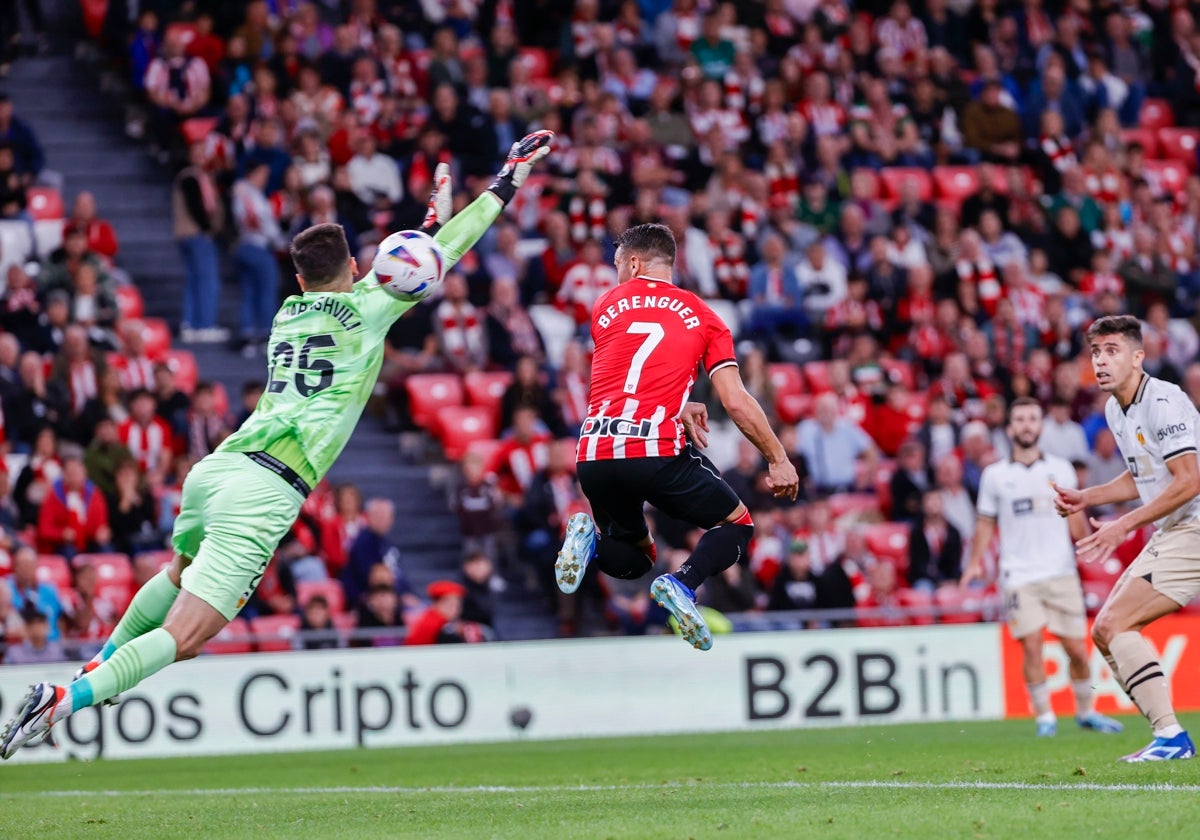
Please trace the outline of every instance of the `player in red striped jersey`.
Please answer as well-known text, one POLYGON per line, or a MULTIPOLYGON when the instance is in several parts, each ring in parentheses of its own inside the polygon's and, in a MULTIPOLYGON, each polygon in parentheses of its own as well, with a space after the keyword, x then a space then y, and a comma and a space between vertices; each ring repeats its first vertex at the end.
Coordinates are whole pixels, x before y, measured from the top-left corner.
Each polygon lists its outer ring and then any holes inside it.
POLYGON ((665 225, 645 224, 628 229, 618 240, 615 258, 619 285, 600 297, 593 308, 591 333, 595 343, 588 414, 581 431, 577 454, 579 480, 596 518, 578 512, 569 519, 565 541, 555 565, 557 585, 564 593, 575 593, 593 559, 601 571, 618 578, 636 579, 652 569, 657 554, 643 515, 644 502, 707 531, 679 571, 654 579, 651 596, 674 616, 686 641, 700 649, 710 649, 713 638, 695 604, 695 588, 742 558, 753 534, 753 523, 745 505, 688 438, 703 446, 707 427, 703 405, 686 403, 701 363, 730 419, 769 461, 769 484, 777 497, 795 499, 800 480, 758 402, 744 389, 737 367, 730 330, 700 297, 671 283, 676 250, 675 238, 665 225))

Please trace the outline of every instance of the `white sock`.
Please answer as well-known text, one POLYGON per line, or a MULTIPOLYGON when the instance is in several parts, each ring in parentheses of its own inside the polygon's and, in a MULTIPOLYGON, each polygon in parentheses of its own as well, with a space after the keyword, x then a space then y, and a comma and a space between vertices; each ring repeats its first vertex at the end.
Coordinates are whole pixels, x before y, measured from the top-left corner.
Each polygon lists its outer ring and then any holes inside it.
POLYGON ((1076 716, 1081 719, 1089 716, 1093 711, 1093 690, 1090 678, 1081 680, 1073 680, 1072 685, 1076 706, 1076 716))
POLYGON ((1171 738, 1180 734, 1184 731, 1182 727, 1176 724, 1166 726, 1161 729, 1156 729, 1153 733, 1156 738, 1171 738))
POLYGON ((1055 716, 1051 708, 1048 683, 1044 681, 1036 684, 1027 684, 1027 688, 1033 709, 1037 717, 1039 723, 1055 720, 1055 716))

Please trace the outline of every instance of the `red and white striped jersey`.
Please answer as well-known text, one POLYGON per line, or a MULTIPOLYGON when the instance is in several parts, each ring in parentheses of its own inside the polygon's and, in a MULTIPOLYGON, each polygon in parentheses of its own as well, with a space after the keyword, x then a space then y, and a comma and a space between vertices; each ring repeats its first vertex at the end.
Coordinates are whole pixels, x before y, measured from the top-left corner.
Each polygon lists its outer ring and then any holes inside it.
POLYGON ((163 459, 174 449, 174 438, 171 428, 162 418, 154 416, 148 426, 143 427, 130 417, 118 426, 118 437, 137 461, 142 472, 152 471, 164 463, 163 459))
POLYGON ((595 344, 588 414, 580 434, 577 456, 580 461, 677 456, 683 449, 685 432, 679 418, 697 377, 697 368, 702 364, 707 374, 736 363, 731 331, 699 296, 665 281, 639 277, 622 284, 600 297, 593 308, 591 334, 595 344))

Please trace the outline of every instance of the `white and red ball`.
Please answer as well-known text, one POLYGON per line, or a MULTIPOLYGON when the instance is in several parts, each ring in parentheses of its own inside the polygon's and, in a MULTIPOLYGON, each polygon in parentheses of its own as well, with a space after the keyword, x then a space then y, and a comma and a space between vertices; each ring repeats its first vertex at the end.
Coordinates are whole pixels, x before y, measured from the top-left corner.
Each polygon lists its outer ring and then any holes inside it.
POLYGON ((434 238, 421 231, 408 230, 391 234, 382 241, 372 264, 379 285, 395 297, 402 300, 419 300, 424 298, 442 281, 444 273, 444 257, 434 238))

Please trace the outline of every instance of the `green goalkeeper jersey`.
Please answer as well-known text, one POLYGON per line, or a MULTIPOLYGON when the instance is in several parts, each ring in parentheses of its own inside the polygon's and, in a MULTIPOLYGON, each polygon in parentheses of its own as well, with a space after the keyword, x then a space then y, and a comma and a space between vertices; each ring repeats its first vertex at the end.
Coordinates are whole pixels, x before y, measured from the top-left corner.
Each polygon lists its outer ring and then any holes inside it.
MULTIPOLYGON (((247 421, 218 447, 218 451, 264 452, 289 467, 312 488, 327 473, 347 443, 374 388, 383 359, 385 339, 393 323, 416 303, 396 299, 379 285, 373 271, 346 292, 311 292, 286 298, 274 319, 268 345, 268 380, 263 396, 247 421)), ((484 193, 442 228, 436 236, 448 270, 474 245, 500 213, 501 205, 491 193, 484 193)))

